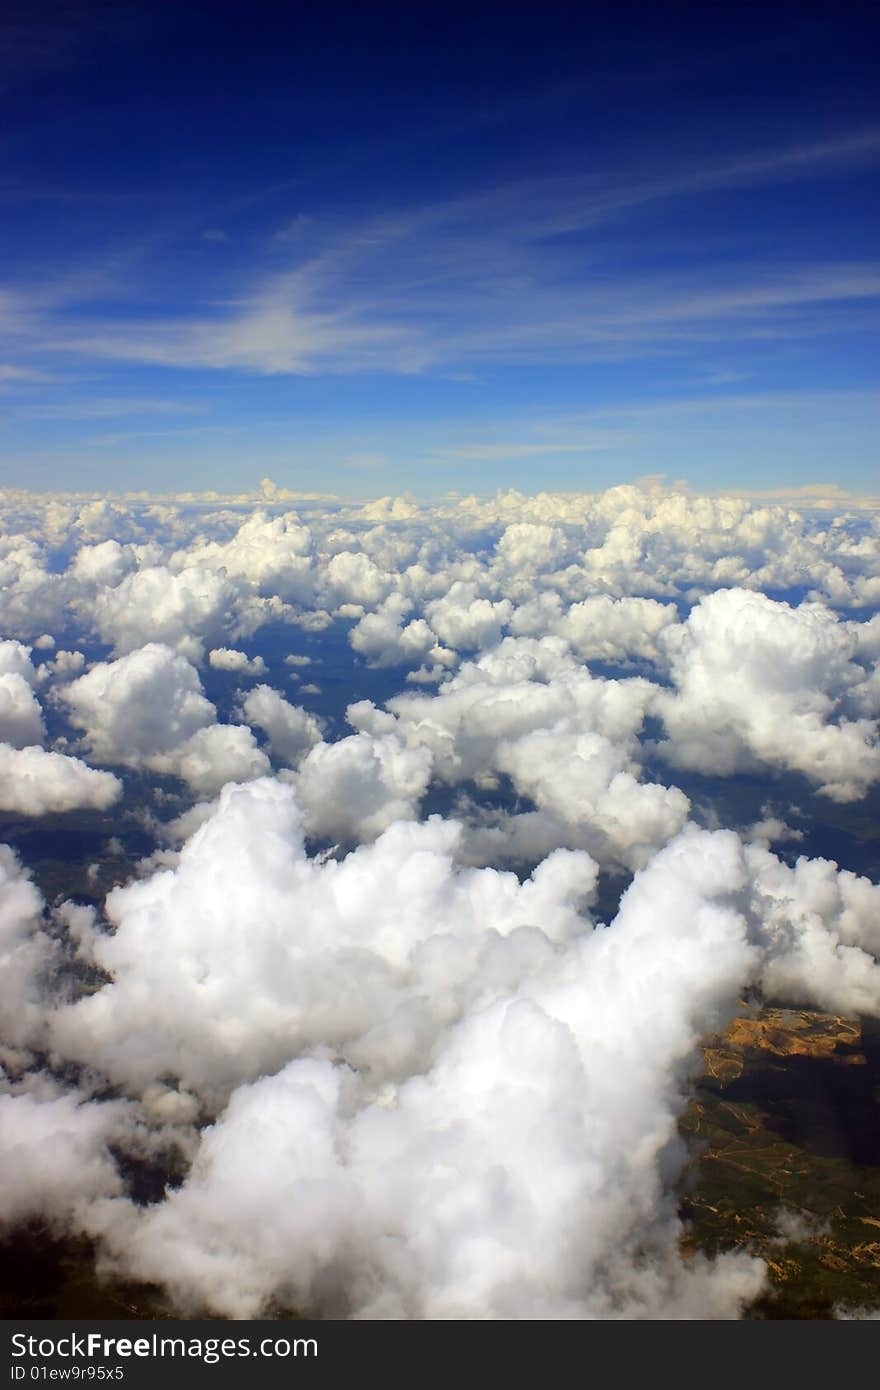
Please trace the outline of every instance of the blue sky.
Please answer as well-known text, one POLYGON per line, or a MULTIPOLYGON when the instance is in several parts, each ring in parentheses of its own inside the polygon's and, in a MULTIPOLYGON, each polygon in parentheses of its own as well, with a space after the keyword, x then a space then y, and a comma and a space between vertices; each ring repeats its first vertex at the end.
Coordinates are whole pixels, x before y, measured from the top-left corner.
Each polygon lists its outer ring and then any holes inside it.
POLYGON ((42 489, 252 489, 266 473, 286 488, 359 494, 596 488, 658 472, 701 488, 775 488, 830 481, 860 491, 876 489, 877 168, 880 151, 876 17, 868 6, 507 4, 503 6, 56 4, 4 7, 0 155, 0 483, 42 489))

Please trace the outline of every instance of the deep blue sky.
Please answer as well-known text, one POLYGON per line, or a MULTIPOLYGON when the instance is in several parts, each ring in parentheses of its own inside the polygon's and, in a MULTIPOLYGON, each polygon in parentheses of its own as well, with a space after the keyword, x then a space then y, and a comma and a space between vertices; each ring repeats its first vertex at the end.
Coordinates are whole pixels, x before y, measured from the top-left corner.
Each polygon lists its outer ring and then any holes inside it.
POLYGON ((4 6, 0 63, 0 327, 0 483, 41 488, 251 489, 265 473, 288 488, 349 493, 598 487, 656 472, 702 487, 784 488, 821 481, 877 492, 875 384, 880 257, 877 249, 878 79, 876 6, 504 4, 499 6, 282 4, 27 4, 4 6))

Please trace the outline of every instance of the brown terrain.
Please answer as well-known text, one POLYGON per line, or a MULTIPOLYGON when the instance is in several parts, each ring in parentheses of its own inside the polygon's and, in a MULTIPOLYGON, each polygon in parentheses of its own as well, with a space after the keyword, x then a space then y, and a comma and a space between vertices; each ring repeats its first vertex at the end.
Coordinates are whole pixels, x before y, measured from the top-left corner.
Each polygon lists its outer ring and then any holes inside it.
POLYGON ((752 1007, 733 1020, 723 1033, 705 1040, 703 1074, 681 1126, 694 1154, 685 1180, 682 1211, 688 1223, 685 1250, 746 1249, 767 1261, 772 1290, 750 1310, 751 1317, 826 1318, 836 1309, 880 1312, 880 1026, 810 1010, 752 1007))

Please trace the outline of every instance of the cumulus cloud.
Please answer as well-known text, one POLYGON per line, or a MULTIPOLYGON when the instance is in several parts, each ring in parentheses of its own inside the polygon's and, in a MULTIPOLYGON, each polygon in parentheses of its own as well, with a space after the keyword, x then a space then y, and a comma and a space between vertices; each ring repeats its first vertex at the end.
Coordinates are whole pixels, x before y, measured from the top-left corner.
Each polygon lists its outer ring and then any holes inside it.
POLYGON ((31 1045, 36 1042, 43 1017, 43 982, 53 956, 53 946, 42 930, 42 898, 11 848, 0 844, 0 991, 0 1042, 17 1048, 31 1045))
POLYGON ((262 776, 271 769, 267 757, 257 746, 251 729, 242 726, 214 724, 198 730, 176 748, 155 754, 147 762, 154 771, 171 773, 183 779, 198 797, 214 796, 226 783, 247 781, 262 776))
POLYGON ((136 555, 132 546, 124 547, 114 538, 95 544, 81 546, 76 553, 70 566, 69 573, 73 579, 83 586, 93 586, 96 590, 103 587, 116 587, 126 575, 136 568, 136 555))
MULTIPOLYGON (((633 883, 611 931, 573 933, 566 913, 540 949, 519 947, 513 971, 483 958, 484 987, 465 1017, 449 1019, 431 1060, 397 1081, 386 1063, 377 1077, 330 1058, 301 1058, 235 1091, 217 1123, 205 1133, 189 1180, 159 1206, 124 1224, 124 1263, 141 1277, 162 1280, 186 1304, 240 1317, 259 1315, 271 1298, 334 1316, 437 1318, 733 1316, 762 1286, 763 1266, 745 1255, 687 1264, 678 1255, 679 1223, 663 1194, 683 1157, 675 1145, 675 1120, 699 1036, 729 1013, 756 954, 734 902, 746 879, 736 836, 691 834, 665 852, 633 883)), ((389 914, 374 913, 373 953, 413 938, 428 947, 433 969, 448 972, 457 954, 449 929, 462 944, 473 930, 437 892, 450 870, 425 875, 419 863, 420 899, 388 938, 389 914), (444 904, 447 928, 426 939, 425 918, 444 904)), ((464 879, 481 904, 479 934, 485 933, 502 883, 485 869, 464 879)), ((531 905, 530 919, 550 927, 559 908, 559 888, 531 905)), ((519 916, 512 886, 501 897, 509 929, 519 916)), ((571 893, 571 856, 554 874, 571 893)))
POLYGON ((32 690, 24 678, 14 673, 1 673, 0 678, 0 738, 18 748, 24 748, 30 745, 42 743, 45 731, 40 706, 32 690))
POLYGON ((722 586, 737 585, 759 590, 808 589, 840 608, 874 605, 880 600, 880 532, 871 514, 819 515, 744 497, 702 497, 679 489, 625 484, 598 494, 540 494, 531 497, 511 490, 489 499, 463 498, 437 509, 437 521, 462 540, 476 534, 497 536, 495 573, 498 581, 519 603, 528 598, 525 581, 555 589, 572 603, 600 594, 671 598, 681 594, 693 600, 722 586), (508 547, 513 565, 503 563, 508 547), (560 532, 566 534, 567 549, 560 543, 560 532))
POLYGON ((259 655, 250 659, 245 653, 239 650, 222 647, 212 650, 208 656, 208 662, 212 668, 245 675, 261 675, 265 673, 266 667, 264 659, 259 655))
POLYGON ((459 650, 474 650, 491 646, 500 640, 502 630, 512 612, 512 603, 507 599, 494 601, 478 595, 476 585, 457 579, 442 598, 434 600, 426 605, 426 615, 431 627, 445 646, 459 650))
POLYGON ((182 656, 160 643, 150 643, 116 661, 96 663, 90 670, 62 690, 59 695, 70 710, 71 723, 83 730, 92 756, 99 762, 137 767, 175 749, 197 731, 214 722, 215 708, 204 696, 196 669, 182 656))
POLYGON ((110 1152, 110 1144, 119 1138, 125 1106, 114 1102, 94 1103, 75 1092, 44 1095, 20 1089, 0 1096, 0 1226, 6 1227, 36 1218, 63 1227, 85 1225, 88 1208, 99 1199, 118 1196, 125 1188, 110 1152))
POLYGON ((67 593, 63 577, 48 570, 45 556, 39 544, 29 536, 13 533, 0 537, 0 591, 3 597, 3 626, 5 632, 25 639, 43 634, 48 628, 57 630, 63 625, 67 593))
POLYGON ((300 706, 291 705, 275 688, 261 683, 247 694, 241 703, 242 713, 249 724, 262 729, 267 736, 269 749, 273 756, 290 766, 296 766, 309 749, 322 741, 322 727, 320 721, 300 706))
POLYGON ((598 733, 530 732, 498 750, 497 767, 510 775, 517 789, 532 799, 539 811, 550 814, 557 839, 581 841, 605 862, 617 860, 631 867, 645 864, 653 851, 681 828, 689 811, 689 800, 679 789, 654 783, 642 784, 630 769, 626 751, 598 733))
MULTIPOLYGON (((398 824, 341 860, 305 853, 301 815, 290 785, 264 780, 225 790, 172 867, 113 891, 106 904, 112 935, 83 918, 76 926, 80 948, 110 982, 47 1015, 50 1045, 140 1097, 141 1123, 180 1125, 194 1157, 186 1182, 149 1209, 132 1206, 106 1162, 107 1134, 121 1134, 122 1119, 74 1094, 56 1111, 54 1095, 22 1109, 18 1130, 26 1143, 58 1130, 61 1173, 49 1198, 41 1174, 17 1184, 18 1211, 35 1202, 94 1235, 124 1273, 165 1284, 182 1309, 256 1317, 277 1302, 327 1317, 734 1317, 763 1286, 763 1265, 746 1255, 684 1261, 672 1189, 686 1155, 675 1131, 702 1035, 724 1025, 745 985, 760 981, 770 996, 877 1012, 877 888, 822 861, 800 861, 794 869, 732 832, 688 828, 637 872, 610 927, 595 929, 587 913, 598 871, 587 854, 557 850, 527 879, 456 863, 463 827, 440 819, 398 824), (200 1099, 217 1117, 196 1142, 190 1129, 200 1099)), ((37 940, 39 899, 13 863, 12 947, 37 940)), ((40 958, 23 962, 27 988, 38 978, 40 958)))
POLYGON ((394 580, 392 575, 379 569, 365 553, 342 550, 330 558, 326 566, 325 581, 331 597, 331 604, 338 607, 343 604, 362 605, 366 607, 377 607, 393 587, 394 580))
POLYGON ((473 843, 485 854, 519 858, 538 857, 557 842, 588 850, 602 861, 636 867, 683 826, 689 802, 678 789, 640 782, 637 736, 658 689, 644 679, 610 680, 594 678, 586 667, 574 660, 564 638, 506 638, 493 650, 468 663, 433 696, 412 693, 393 697, 384 712, 362 702, 349 707, 349 717, 360 731, 396 737, 431 754, 434 775, 451 784, 473 782, 485 789, 497 788, 500 775, 509 776, 517 793, 534 804, 525 812, 496 809, 493 829, 484 823, 473 843))
POLYGON ((849 692, 864 689, 866 670, 855 661, 857 641, 852 624, 842 623, 826 608, 812 604, 794 607, 745 590, 721 590, 699 601, 684 624, 665 629, 660 639, 668 658, 675 691, 660 693, 654 707, 665 722, 668 737, 659 750, 673 766, 690 767, 714 776, 766 766, 800 771, 835 801, 857 800, 880 775, 880 749, 876 723, 866 718, 850 719, 842 712, 849 692))
POLYGON ((354 650, 367 658, 369 664, 378 667, 388 667, 421 661, 427 652, 437 644, 434 632, 424 619, 415 619, 404 623, 403 619, 412 609, 412 602, 400 594, 389 596, 375 611, 364 615, 352 630, 349 639, 354 650))
POLYGON ((301 816, 292 788, 275 780, 224 789, 217 809, 184 847, 177 867, 110 893, 106 907, 115 932, 93 934, 90 954, 114 982, 55 1015, 53 1037, 60 1051, 99 1066, 116 1080, 137 1089, 162 1074, 178 1075, 185 1086, 213 1093, 277 1067, 308 1045, 327 1042, 382 1078, 414 1067, 425 1058, 438 1031, 472 1002, 508 986, 581 926, 575 907, 593 890, 596 869, 587 856, 559 851, 522 886, 512 873, 457 868, 453 862, 462 827, 438 820, 393 825, 372 845, 362 846, 342 861, 306 857, 301 816))
POLYGON ((243 781, 268 771, 268 760, 257 747, 251 731, 243 726, 216 725, 214 707, 204 696, 196 669, 183 657, 162 644, 151 643, 113 662, 95 664, 87 673, 60 690, 60 699, 69 707, 71 723, 83 730, 89 753, 97 761, 181 776, 198 795, 211 796, 227 781, 243 781))
POLYGON ((0 641, 0 675, 18 675, 32 688, 36 683, 36 673, 31 660, 31 648, 15 640, 0 641))
POLYGON ((311 834, 349 843, 372 839, 396 821, 413 819, 430 780, 432 763, 430 751, 425 748, 408 748, 393 734, 373 735, 360 733, 329 744, 323 742, 314 746, 302 762, 297 778, 298 794, 305 811, 307 828, 311 834))
POLYGON ((42 663, 38 670, 38 675, 41 679, 48 678, 58 681, 64 681, 69 680, 81 673, 85 667, 86 663, 84 654, 77 650, 59 649, 56 653, 54 659, 48 662, 42 663))
POLYGON ((577 553, 576 540, 563 527, 535 521, 524 521, 511 523, 505 527, 495 547, 495 565, 516 580, 521 580, 528 585, 538 574, 557 570, 567 560, 573 560, 577 553))
POLYGON ((793 1004, 813 1003, 830 1012, 880 1017, 880 886, 822 859, 799 858, 792 868, 757 844, 746 850, 752 879, 750 911, 758 926, 765 956, 760 981, 767 996, 793 1004))
POLYGON ((81 809, 105 810, 119 799, 123 785, 112 773, 93 769, 79 759, 34 746, 17 749, 0 742, 0 809, 22 815, 35 816, 81 809))
POLYGON ((197 575, 206 571, 225 575, 229 581, 240 581, 259 593, 277 597, 284 601, 310 602, 313 592, 312 541, 309 529, 301 524, 297 515, 293 512, 272 519, 264 511, 256 511, 239 525, 234 535, 225 542, 200 537, 192 546, 177 551, 172 558, 172 567, 184 575, 188 569, 194 569, 197 575))
POLYGON ((128 654, 147 644, 160 643, 171 647, 192 660, 201 661, 206 643, 210 643, 224 631, 236 593, 224 576, 204 568, 192 567, 175 574, 164 566, 152 565, 127 575, 117 586, 100 588, 91 607, 91 618, 102 640, 112 645, 118 655, 128 654))
POLYGON ((626 662, 635 659, 650 662, 656 661, 659 655, 657 638, 678 620, 675 605, 658 603, 654 600, 626 597, 615 600, 606 595, 600 595, 571 606, 555 630, 568 639, 574 651, 585 661, 596 659, 609 662, 626 662))
MULTIPOLYGON (((784 1003, 880 1017, 880 888, 826 859, 777 857, 769 844, 796 835, 767 801, 746 835, 688 825, 688 797, 644 773, 645 754, 717 777, 797 771, 838 801, 861 797, 878 777, 880 617, 835 613, 880 598, 880 528, 871 514, 813 514, 738 498, 701 498, 648 483, 596 494, 352 503, 303 501, 299 515, 282 489, 266 486, 256 512, 251 498, 108 499, 0 497, 8 532, 0 544, 5 630, 48 654, 38 671, 20 641, 0 642, 0 800, 17 816, 113 804, 119 779, 55 749, 147 774, 138 816, 160 846, 98 911, 68 902, 50 914, 12 850, 0 849, 0 1222, 40 1217, 91 1235, 122 1272, 166 1285, 180 1309, 251 1317, 279 1305, 332 1317, 734 1317, 762 1286, 763 1266, 746 1256, 682 1260, 675 1188, 686 1155, 676 1131, 704 1034, 723 1025, 745 987, 784 1003), (133 1202, 119 1155, 161 1155, 172 1144, 183 1157, 187 1179, 147 1209, 133 1202), (205 657, 213 669, 267 680, 236 695, 235 724, 219 723, 195 668, 205 657), (317 714, 289 702, 269 680, 320 660, 317 714), (592 914, 621 868, 634 875, 610 923, 596 926, 592 914), (337 738, 329 718, 348 678, 350 735, 337 738), (277 626, 256 659, 240 648, 267 622, 277 626), (113 653, 84 670, 95 633, 113 653), (284 655, 283 623, 311 653, 284 655), (92 984, 83 990, 68 965, 75 953, 92 984), (455 820, 422 815, 433 805, 454 806, 455 820), (798 605, 764 595, 797 588, 798 605), (346 623, 353 656, 338 645, 346 623)), ((789 814, 806 829, 813 805, 789 814)))
POLYGON ((0 642, 0 740, 17 748, 24 748, 29 745, 42 743, 45 733, 41 707, 34 693, 37 676, 30 659, 30 648, 14 640, 0 642))

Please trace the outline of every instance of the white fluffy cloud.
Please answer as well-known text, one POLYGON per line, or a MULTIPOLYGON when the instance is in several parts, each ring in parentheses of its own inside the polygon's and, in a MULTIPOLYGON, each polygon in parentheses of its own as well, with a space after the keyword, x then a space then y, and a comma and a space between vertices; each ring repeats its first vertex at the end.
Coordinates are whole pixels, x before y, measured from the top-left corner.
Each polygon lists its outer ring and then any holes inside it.
POLYGON ((83 730, 90 754, 98 762, 145 768, 182 777, 198 795, 211 796, 227 781, 243 781, 267 772, 269 765, 248 728, 215 724, 215 709, 203 694, 198 674, 186 659, 162 644, 151 643, 113 662, 99 664, 60 691, 60 697, 68 707, 72 724, 83 730))
POLYGON ((30 649, 16 642, 0 643, 0 809, 30 817, 85 808, 105 810, 119 798, 122 788, 117 778, 108 773, 95 770, 79 759, 41 747, 45 734, 42 712, 32 686, 50 676, 63 677, 80 670, 84 664, 82 654, 60 651, 54 661, 35 672, 29 657, 30 649))
POLYGON ((601 861, 637 866, 684 825, 690 803, 678 789, 639 782, 637 735, 658 691, 644 679, 614 680, 594 679, 587 668, 574 660, 563 638, 507 638, 494 650, 467 664, 434 695, 401 694, 388 702, 388 714, 362 702, 349 708, 349 718, 361 731, 400 738, 409 746, 430 751, 435 776, 452 784, 470 781, 493 790, 501 773, 509 776, 517 793, 533 801, 535 811, 495 813, 495 830, 483 827, 473 842, 487 853, 516 858, 539 857, 556 843, 587 849, 601 861))
POLYGON ((82 808, 105 810, 117 801, 122 791, 122 785, 112 773, 93 769, 79 759, 34 746, 17 749, 0 742, 0 809, 23 815, 36 816, 82 808))
POLYGON ((801 858, 791 868, 757 844, 747 850, 752 882, 750 912, 758 927, 765 957, 760 981, 768 996, 789 1003, 811 1002, 831 1012, 880 1016, 880 887, 826 860, 801 858))
POLYGON ((57 681, 68 681, 81 673, 86 665, 85 657, 82 652, 74 650, 59 649, 52 660, 41 664, 38 673, 41 679, 50 677, 57 681))
POLYGON ((674 1188, 684 1155, 676 1130, 704 1033, 721 1026, 746 986, 782 1002, 880 1017, 880 888, 822 859, 786 863, 769 851, 789 808, 763 812, 746 846, 734 832, 696 830, 682 791, 643 779, 643 740, 676 767, 720 775, 797 770, 837 800, 858 798, 879 778, 880 616, 855 623, 827 605, 866 606, 880 598, 880 526, 870 514, 815 514, 645 485, 589 496, 455 498, 424 509, 410 500, 309 505, 306 523, 271 486, 255 513, 250 499, 92 500, 0 496, 8 533, 0 545, 5 631, 59 653, 35 672, 28 647, 0 642, 0 801, 19 815, 112 804, 120 782, 59 751, 45 752, 40 688, 55 749, 74 750, 57 719, 65 712, 91 760, 182 779, 190 791, 153 786, 139 813, 162 845, 98 912, 68 902, 51 916, 11 850, 0 851, 0 1222, 42 1217, 90 1234, 124 1272, 165 1284, 181 1308, 250 1317, 279 1301, 326 1317, 707 1317, 735 1315, 762 1285, 762 1267, 748 1257, 682 1260, 674 1188), (273 680, 282 622, 304 632, 332 713, 345 668, 336 642, 345 621, 354 653, 348 738, 265 683, 236 695, 241 723, 219 724, 195 665, 273 680), (132 1202, 112 1154, 155 1154, 171 1142, 193 1160, 185 1183, 146 1210, 132 1202), (601 868, 635 872, 613 922, 596 930, 589 914, 601 868), (74 950, 105 982, 82 991, 65 963, 74 950), (239 649, 270 621, 265 663, 239 649), (457 820, 419 817, 429 796, 456 809, 457 820), (81 670, 96 633, 116 655, 81 670), (763 595, 796 588, 810 597, 796 608, 763 595), (611 680, 588 668, 602 661, 640 674, 611 680), (326 653, 310 646, 336 617, 326 653), (305 835, 333 844, 310 855, 305 835), (266 751, 285 768, 272 780, 266 751))
POLYGON ((62 1226, 87 1224, 87 1209, 97 1200, 119 1195, 124 1187, 110 1152, 111 1141, 118 1140, 125 1107, 119 1103, 91 1103, 77 1093, 40 1094, 21 1089, 0 1095, 0 1227, 39 1218, 62 1226))
POLYGON ((19 675, 31 688, 36 684, 36 673, 31 660, 31 649, 16 640, 0 641, 0 675, 19 675))
POLYGON ((436 645, 436 635, 424 619, 402 621, 412 608, 412 602, 400 594, 390 596, 373 612, 365 614, 351 631, 350 640, 353 650, 366 657, 371 666, 388 667, 419 661, 436 645))
POLYGON ((322 734, 319 720, 300 706, 291 705, 275 688, 261 683, 248 693, 242 701, 242 713, 249 724, 263 730, 267 736, 269 749, 273 756, 290 766, 296 766, 309 749, 321 742, 322 734))
POLYGON ((266 667, 264 659, 260 655, 249 659, 246 653, 236 649, 221 647, 211 651, 208 656, 208 661, 211 668, 247 675, 261 675, 265 673, 266 667))
POLYGON ((574 907, 593 890, 596 868, 586 856, 558 851, 522 886, 514 875, 455 867, 454 856, 462 830, 450 822, 399 823, 340 862, 306 857, 299 809, 290 786, 264 779, 244 787, 226 787, 217 810, 184 846, 178 867, 112 892, 106 903, 114 934, 93 934, 92 957, 115 981, 54 1016, 54 1044, 64 1053, 99 1066, 117 1081, 137 1089, 165 1073, 179 1076, 184 1085, 213 1093, 277 1067, 313 1044, 327 1043, 382 1080, 421 1066, 439 1031, 469 1005, 509 988, 582 925, 574 907))
POLYGON ((430 780, 432 761, 428 748, 407 748, 394 734, 373 735, 360 733, 329 744, 322 742, 313 747, 302 762, 297 778, 298 794, 305 811, 307 828, 311 834, 350 843, 373 838, 396 821, 413 819, 430 780))
MULTIPOLYGON (((632 887, 610 932, 556 932, 556 947, 520 949, 520 965, 502 983, 491 955, 459 961, 454 972, 464 983, 477 971, 490 972, 468 1015, 445 1028, 428 1068, 377 1088, 376 1079, 329 1059, 301 1059, 236 1091, 216 1126, 206 1131, 190 1179, 163 1203, 125 1226, 125 1263, 140 1276, 165 1281, 179 1298, 233 1316, 255 1316, 277 1296, 306 1311, 382 1318, 732 1316, 762 1287, 763 1266, 745 1255, 687 1265, 678 1254, 679 1223, 663 1195, 674 1167, 675 1118, 699 1036, 729 1013, 757 954, 734 902, 747 877, 736 836, 690 835, 666 850, 632 887)), ((421 941, 434 970, 448 972, 470 931, 447 896, 449 871, 399 860, 401 874, 411 878, 419 897, 387 938, 388 911, 373 914, 372 952, 405 939, 421 941), (436 928, 439 907, 449 926, 426 938, 425 913, 436 928)), ((470 897, 480 885, 480 935, 489 927, 498 877, 485 870, 469 876, 470 897)), ((407 1025, 386 1009, 381 1013, 386 1037, 407 1025)), ((515 895, 507 889, 505 917, 516 922, 515 895)), ((545 893, 543 925, 552 922, 552 900, 545 893)))
POLYGON ((125 655, 147 644, 161 643, 194 660, 201 660, 205 646, 221 635, 229 622, 235 591, 224 576, 204 568, 192 567, 174 575, 166 566, 152 565, 128 575, 115 587, 99 589, 91 608, 92 620, 101 638, 112 645, 116 654, 125 655))
POLYGON ((43 1017, 43 977, 52 959, 53 949, 48 937, 42 933, 42 898, 9 845, 1 844, 0 849, 0 1043, 20 1047, 31 1045, 36 1040, 43 1017))
POLYGON ((203 695, 198 674, 186 659, 163 644, 150 643, 114 662, 99 663, 60 692, 70 711, 71 723, 84 730, 90 751, 97 761, 136 767, 148 764, 154 757, 174 750, 194 733, 214 722, 215 708, 203 695))
POLYGON ((568 639, 574 651, 586 661, 597 659, 610 662, 625 662, 634 658, 652 662, 658 658, 658 637, 678 621, 675 605, 658 603, 654 600, 626 597, 615 600, 606 595, 600 595, 577 604, 573 604, 555 630, 568 639))
POLYGON ((170 773, 183 779, 198 797, 214 796, 228 782, 245 782, 264 775, 271 769, 266 755, 258 748, 251 730, 245 726, 213 724, 198 730, 176 748, 152 756, 147 762, 154 771, 170 773))
POLYGON ((75 555, 69 569, 70 576, 79 584, 97 589, 117 586, 125 576, 136 568, 136 554, 131 546, 122 546, 116 539, 108 539, 97 544, 81 546, 75 555))
POLYGON ((528 585, 538 574, 557 570, 565 561, 573 559, 576 552, 576 543, 562 527, 534 521, 512 523, 506 526, 495 547, 495 563, 499 569, 506 572, 515 580, 521 580, 528 585))
POLYGON ((688 799, 680 790, 653 783, 643 784, 631 771, 626 749, 598 733, 546 732, 542 730, 526 735, 499 748, 496 766, 510 775, 516 788, 534 802, 538 810, 550 815, 556 839, 580 842, 604 862, 619 861, 631 867, 644 865, 658 846, 663 844, 684 825, 689 809, 688 799))
POLYGON ((434 600, 426 605, 426 616, 432 629, 446 646, 458 650, 472 650, 490 647, 500 640, 502 629, 509 619, 513 610, 511 602, 507 599, 496 601, 478 595, 475 585, 457 579, 442 598, 434 600))
POLYGON ((30 658, 31 649, 14 640, 0 641, 0 739, 16 748, 23 748, 33 744, 42 744, 45 732, 41 709, 34 692, 37 676, 30 658))
MULTIPOLYGON (((683 1261, 677 1249, 681 1230, 669 1192, 685 1156, 675 1132, 701 1037, 730 1017, 743 986, 759 980, 772 998, 880 1013, 876 887, 823 861, 800 861, 794 869, 729 831, 685 830, 636 874, 611 927, 595 930, 585 912, 597 871, 586 854, 556 851, 522 884, 511 874, 455 866, 462 828, 450 822, 400 823, 340 861, 305 855, 300 814, 290 786, 267 780, 227 789, 182 852, 176 867, 113 891, 107 903, 112 935, 79 921, 76 940, 111 980, 86 997, 46 1012, 34 990, 43 961, 24 957, 22 977, 58 1055, 84 1062, 143 1099, 142 1115, 181 1128, 181 1145, 191 1145, 197 1094, 220 1114, 204 1131, 185 1184, 146 1210, 122 1199, 106 1145, 133 1142, 129 1113, 40 1090, 7 1119, 24 1147, 57 1133, 53 1156, 13 1184, 12 1213, 42 1210, 98 1237, 121 1271, 166 1285, 181 1308, 257 1317, 275 1300, 327 1317, 732 1317, 762 1288, 763 1266, 746 1255, 683 1261)), ((8 940, 13 951, 39 940, 39 899, 12 861, 8 940)))
POLYGON ((32 537, 13 533, 0 538, 0 591, 3 601, 3 629, 7 633, 27 639, 62 627, 66 600, 66 589, 63 577, 49 571, 41 548, 32 537))
POLYGON ((345 603, 373 607, 378 606, 393 587, 393 576, 379 569, 365 553, 342 550, 330 558, 326 566, 326 582, 331 598, 331 604, 338 606, 345 603))
POLYGON ((660 749, 673 766, 692 767, 713 776, 764 765, 801 771, 833 800, 844 801, 858 799, 880 775, 880 749, 876 723, 866 718, 849 719, 841 712, 850 691, 864 688, 867 671, 854 660, 859 646, 854 624, 842 623, 828 609, 811 604, 795 608, 742 589, 716 591, 695 606, 685 624, 666 629, 660 640, 667 653, 676 690, 662 693, 655 704, 670 736, 660 749))
POLYGON ((239 525, 234 535, 226 542, 200 538, 189 548, 177 551, 172 558, 172 566, 183 575, 192 568, 197 575, 207 571, 225 575, 228 580, 241 582, 264 594, 278 596, 281 600, 308 603, 313 595, 312 540, 308 528, 302 525, 294 512, 272 518, 262 511, 256 511, 239 525))
POLYGON ((45 732, 40 705, 27 681, 17 673, 0 673, 0 738, 17 748, 24 748, 30 745, 42 743, 45 732))

